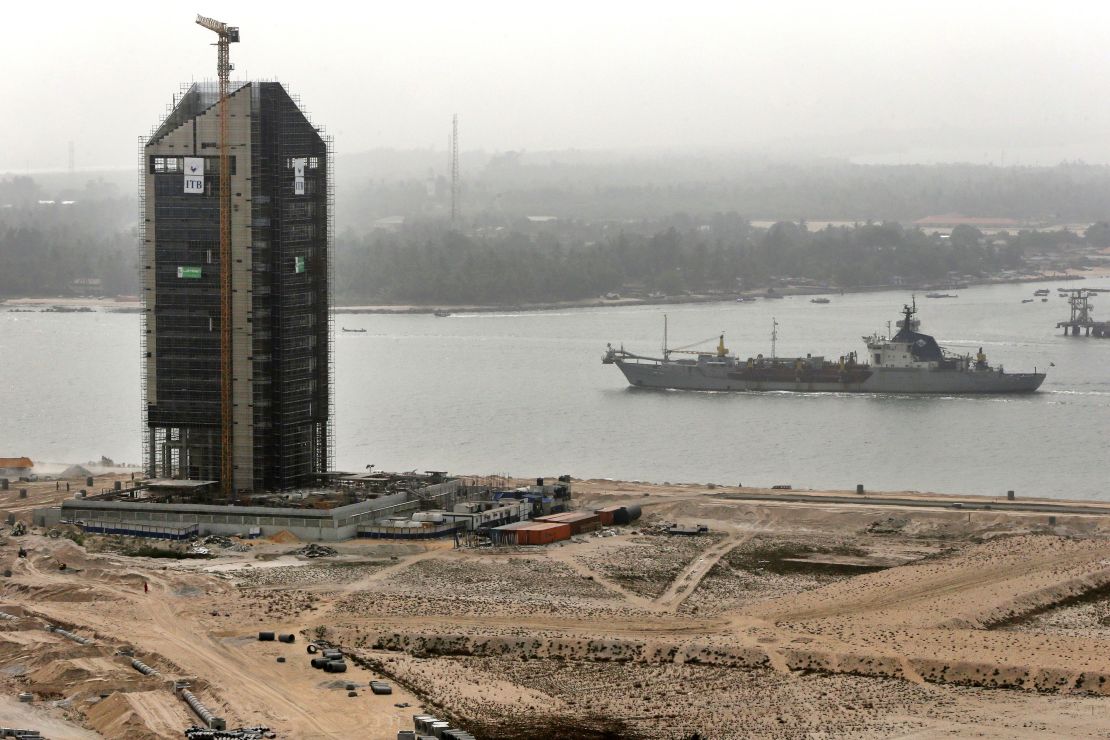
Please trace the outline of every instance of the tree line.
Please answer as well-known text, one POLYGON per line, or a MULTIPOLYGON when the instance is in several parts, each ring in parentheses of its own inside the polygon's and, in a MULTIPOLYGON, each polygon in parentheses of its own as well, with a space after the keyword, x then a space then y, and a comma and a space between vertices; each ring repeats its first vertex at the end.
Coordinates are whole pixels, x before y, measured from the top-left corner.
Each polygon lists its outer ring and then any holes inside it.
POLYGON ((75 280, 92 279, 101 281, 98 289, 108 295, 125 295, 138 293, 138 247, 135 226, 136 202, 99 182, 88 182, 84 188, 66 189, 48 194, 28 176, 0 180, 0 296, 55 296, 89 291, 74 284, 75 280))
MULTIPOLYGON (((446 229, 437 234, 420 227, 359 237, 349 233, 340 239, 337 252, 337 296, 342 303, 489 304, 497 305, 585 299, 633 286, 642 291, 675 295, 685 292, 732 291, 763 288, 782 278, 804 278, 834 287, 851 288, 874 285, 939 283, 955 275, 982 276, 1023 266, 1023 254, 1029 249, 1086 241, 1082 235, 1066 231, 985 237, 975 228, 959 227, 947 238, 892 223, 862 224, 810 231, 800 222, 779 222, 766 229, 755 228, 739 217, 719 216, 705 224, 683 228, 673 225, 644 233, 625 229, 593 241, 564 241, 521 231, 476 235, 446 229)), ((1101 237, 1104 225, 1095 225, 1091 238, 1101 237)))
MULTIPOLYGON (((920 165, 860 165, 838 160, 792 161, 709 155, 607 156, 603 153, 575 158, 573 152, 509 154, 464 158, 461 201, 465 213, 474 221, 541 215, 590 220, 643 220, 669 213, 705 214, 737 210, 757 220, 859 220, 911 222, 930 215, 951 213, 1053 223, 1090 222, 1107 218, 1106 204, 1110 201, 1110 166, 1068 162, 1052 167, 1002 167, 966 164, 920 165)), ((449 211, 450 187, 442 167, 432 167, 414 157, 407 173, 393 157, 390 177, 372 176, 377 159, 355 157, 360 166, 342 171, 337 197, 344 225, 365 232, 380 218, 431 216, 449 211)))
MULTIPOLYGON (((734 210, 707 210, 706 203, 684 212, 662 209, 669 198, 653 202, 651 216, 637 219, 596 218, 579 215, 549 221, 520 215, 524 207, 474 212, 456 229, 437 215, 408 214, 397 231, 354 227, 357 221, 344 217, 345 230, 336 238, 336 297, 341 303, 512 304, 583 299, 629 288, 668 294, 760 288, 785 275, 839 287, 943 281, 950 272, 976 276, 1021 266, 1024 253, 1071 244, 1110 245, 1110 225, 1100 220, 1081 235, 1065 229, 984 236, 971 227, 959 227, 946 239, 886 220, 810 231, 803 223, 786 219, 760 229, 734 210)), ((0 297, 81 292, 73 283, 80 278, 99 279, 105 295, 138 293, 138 253, 135 200, 99 180, 49 193, 29 177, 0 179, 0 297)), ((491 168, 515 190, 505 190, 503 201, 524 197, 531 181, 513 161, 491 168)), ((592 212, 602 207, 579 194, 579 205, 559 200, 560 189, 552 185, 553 202, 569 212, 592 212)), ((654 186, 613 185, 632 199, 654 186)), ((1058 168, 1041 187, 1049 192, 1070 169, 1058 168)), ((843 192, 843 186, 831 183, 811 187, 813 194, 843 192)), ((1077 173, 1100 182, 1102 168, 1078 167, 1077 173)), ((893 178, 899 168, 876 168, 868 177, 887 171, 893 178)), ((605 179, 598 175, 593 181, 603 194, 605 179)), ((935 202, 935 197, 924 194, 921 202, 935 202)), ((1106 177, 1107 196, 1110 200, 1110 177, 1106 177)), ((791 181, 780 171, 780 182, 791 181)))

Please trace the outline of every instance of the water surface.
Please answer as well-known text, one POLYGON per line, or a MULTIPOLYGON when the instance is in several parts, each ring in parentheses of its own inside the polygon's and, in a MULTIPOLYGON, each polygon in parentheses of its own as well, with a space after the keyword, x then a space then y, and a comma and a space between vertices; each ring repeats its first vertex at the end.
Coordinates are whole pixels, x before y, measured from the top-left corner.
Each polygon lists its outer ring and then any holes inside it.
MULTIPOLYGON (((668 313, 672 348, 725 333, 728 346, 743 357, 769 351, 772 316, 779 322, 779 355, 863 352, 862 335, 885 330, 909 295, 891 292, 834 296, 827 306, 799 297, 745 304, 620 307, 520 313, 477 313, 438 318, 428 315, 340 315, 336 326, 365 329, 366 333, 336 333, 337 466, 358 471, 370 463, 387 470, 446 469, 455 472, 589 477, 846 488, 862 483, 873 489, 1034 495, 1107 500, 1105 462, 1110 446, 1110 341, 1063 337, 1054 326, 1068 312, 1053 283, 966 288, 954 299, 918 299, 922 329, 953 351, 974 353, 981 345, 990 360, 1016 372, 1047 368, 1048 378, 1039 393, 1019 396, 936 397, 769 393, 701 393, 631 389, 617 368, 600 364, 606 341, 649 355, 660 348, 663 312, 668 313), (1039 286, 1054 289, 1049 302, 1020 303, 1039 286)), ((82 461, 106 455, 128 463, 141 457, 137 314, 0 313, 0 456, 26 454, 39 460, 82 461)), ((1110 287, 1110 279, 1083 281, 1085 287, 1110 287)))

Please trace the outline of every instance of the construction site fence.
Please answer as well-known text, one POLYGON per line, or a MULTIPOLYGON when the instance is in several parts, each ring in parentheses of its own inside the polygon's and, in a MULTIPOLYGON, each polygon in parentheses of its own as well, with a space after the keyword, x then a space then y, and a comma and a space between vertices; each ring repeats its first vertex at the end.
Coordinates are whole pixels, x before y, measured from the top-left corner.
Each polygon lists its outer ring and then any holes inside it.
POLYGON ((465 526, 464 522, 451 522, 428 527, 402 527, 380 526, 360 526, 357 531, 357 537, 361 538, 382 539, 432 539, 447 536, 464 530, 465 526))

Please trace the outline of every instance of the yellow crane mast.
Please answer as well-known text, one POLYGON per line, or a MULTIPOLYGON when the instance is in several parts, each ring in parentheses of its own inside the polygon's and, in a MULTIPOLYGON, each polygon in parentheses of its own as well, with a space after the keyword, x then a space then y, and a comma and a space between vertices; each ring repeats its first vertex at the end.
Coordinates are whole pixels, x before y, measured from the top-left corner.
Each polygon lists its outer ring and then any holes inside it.
POLYGON ((218 101, 219 133, 218 141, 219 159, 220 234, 221 362, 221 485, 224 496, 230 500, 234 495, 232 443, 233 410, 232 355, 232 269, 231 246, 231 199, 228 101, 231 66, 229 54, 229 44, 240 42, 239 29, 213 19, 198 15, 196 19, 197 24, 217 34, 219 95, 218 101))

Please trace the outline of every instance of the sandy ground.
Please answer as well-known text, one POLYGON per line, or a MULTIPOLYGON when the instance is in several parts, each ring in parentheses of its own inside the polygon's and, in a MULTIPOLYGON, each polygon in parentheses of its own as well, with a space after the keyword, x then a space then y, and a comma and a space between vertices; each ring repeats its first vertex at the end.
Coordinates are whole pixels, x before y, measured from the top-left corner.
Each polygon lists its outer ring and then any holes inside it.
MULTIPOLYGON (((0 680, 9 696, 30 690, 33 703, 0 702, 0 724, 21 724, 58 737, 177 737, 195 718, 171 690, 172 679, 187 679, 204 702, 234 726, 265 724, 285 738, 394 738, 421 710, 444 717, 484 738, 580 738, 791 737, 1110 736, 1110 516, 1037 513, 737 500, 735 488, 591 480, 574 482, 582 505, 630 501, 644 506, 643 520, 547 547, 457 550, 448 542, 340 542, 338 556, 305 561, 290 538, 238 543, 206 561, 125 557, 114 540, 36 532, 0 544, 0 609, 23 618, 0 621, 0 680), (306 639, 320 636, 347 648, 359 662, 345 675, 324 674, 307 666, 306 639), (116 652, 124 646, 161 672, 161 678, 142 677, 116 652), (711 532, 701 538, 666 535, 662 523, 706 524, 711 532), (44 619, 96 640, 85 647, 43 630, 44 619), (295 633, 293 645, 256 640, 259 629, 295 633), (375 696, 364 688, 371 677, 390 681, 393 696, 375 696), (29 558, 15 557, 17 543, 29 549, 29 558), (356 697, 348 697, 345 683, 357 683, 356 697)), ((13 491, 0 496, 0 505, 23 516, 24 508, 58 499, 52 483, 21 501, 13 491)), ((905 491, 902 496, 949 504, 959 499, 905 491)))
MULTIPOLYGON (((117 481, 126 489, 131 483, 133 472, 114 472, 94 476, 94 484, 90 489, 85 478, 76 478, 27 482, 10 479, 8 491, 0 491, 0 510, 7 514, 13 514, 26 524, 31 524, 32 509, 59 506, 63 500, 74 498, 83 489, 90 496, 112 488, 117 481), (26 490, 27 494, 26 498, 20 498, 20 490, 26 490)), ((53 466, 58 468, 55 474, 60 473, 66 466, 53 466)), ((36 466, 37 471, 43 466, 36 466)))

